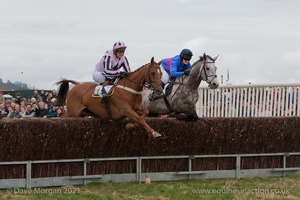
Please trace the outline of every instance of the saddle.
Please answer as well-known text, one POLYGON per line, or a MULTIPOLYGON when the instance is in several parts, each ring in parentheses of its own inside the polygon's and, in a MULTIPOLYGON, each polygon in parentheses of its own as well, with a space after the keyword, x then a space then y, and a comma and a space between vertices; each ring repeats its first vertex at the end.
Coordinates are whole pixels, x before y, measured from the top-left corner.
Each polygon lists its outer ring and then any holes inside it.
POLYGON ((153 91, 149 94, 148 99, 151 101, 159 99, 164 98, 165 101, 167 101, 166 97, 170 95, 172 92, 173 86, 175 82, 175 79, 177 78, 173 78, 171 77, 164 90, 164 94, 163 96, 159 95, 155 95, 154 91, 153 91))
POLYGON ((94 94, 93 92, 92 97, 97 98, 102 98, 103 96, 108 97, 112 95, 115 87, 117 84, 120 78, 116 78, 114 82, 113 81, 112 85, 103 86, 102 84, 96 86, 94 90, 94 94))
POLYGON ((104 89, 103 87, 103 85, 98 85, 95 87, 94 94, 93 92, 92 97, 97 98, 102 98, 103 96, 103 88, 105 91, 106 92, 105 96, 111 96, 113 93, 114 89, 114 85, 110 85, 104 86, 104 89))

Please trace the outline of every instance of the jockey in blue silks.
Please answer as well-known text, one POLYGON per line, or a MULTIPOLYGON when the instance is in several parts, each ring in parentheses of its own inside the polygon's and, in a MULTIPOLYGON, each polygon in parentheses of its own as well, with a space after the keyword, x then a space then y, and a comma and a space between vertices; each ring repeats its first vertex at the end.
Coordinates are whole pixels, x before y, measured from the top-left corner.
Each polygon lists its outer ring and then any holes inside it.
MULTIPOLYGON (((189 75, 190 71, 188 70, 191 66, 191 65, 190 61, 193 55, 192 51, 188 49, 183 49, 180 53, 180 54, 170 58, 166 58, 162 60, 162 62, 160 66, 162 73, 162 77, 161 79, 163 88, 169 81, 169 86, 172 87, 174 82, 176 78, 185 75, 189 75)), ((153 100, 156 98, 152 92, 149 96, 149 100, 153 100)))
POLYGON ((161 66, 162 73, 163 73, 162 77, 161 81, 162 79, 163 87, 170 79, 171 78, 176 78, 183 75, 188 75, 190 71, 186 71, 187 69, 191 67, 190 61, 193 55, 191 51, 188 49, 183 49, 180 54, 170 58, 163 59, 160 68, 161 66))

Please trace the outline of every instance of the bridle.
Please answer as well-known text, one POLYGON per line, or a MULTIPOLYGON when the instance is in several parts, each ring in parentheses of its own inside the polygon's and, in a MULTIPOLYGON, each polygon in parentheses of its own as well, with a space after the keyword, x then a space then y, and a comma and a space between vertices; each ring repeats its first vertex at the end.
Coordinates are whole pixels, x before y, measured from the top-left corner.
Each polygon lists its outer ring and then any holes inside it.
MULTIPOLYGON (((151 63, 148 68, 148 74, 147 72, 148 81, 146 81, 146 83, 142 86, 145 87, 154 91, 157 90, 154 86, 154 85, 158 85, 161 83, 154 83, 156 82, 152 81, 151 76, 151 70, 150 72, 151 68, 151 63)), ((154 68, 160 69, 160 67, 156 67, 154 68)))
MULTIPOLYGON (((153 81, 152 82, 151 75, 151 63, 150 63, 147 70, 146 79, 146 81, 148 77, 148 81, 147 81, 143 84, 140 86, 153 90, 153 91, 157 90, 154 86, 154 84, 158 85, 159 85, 159 83, 157 84, 153 81)), ((116 85, 116 87, 124 89, 132 93, 137 94, 142 94, 142 91, 136 91, 132 89, 127 87, 124 85, 125 86, 120 85, 116 85)), ((140 84, 136 82, 128 77, 122 77, 127 80, 128 80, 133 83, 137 85, 138 85, 140 84)), ((157 68, 159 69, 159 67, 154 67, 157 68)))
MULTIPOLYGON (((217 79, 217 75, 208 75, 206 68, 207 68, 207 63, 216 63, 213 61, 214 62, 208 61, 203 61, 203 63, 201 64, 199 72, 201 78, 202 71, 204 72, 205 78, 206 79, 201 79, 205 81, 209 84, 210 86, 211 84, 216 77, 217 79), (211 77, 212 77, 210 81, 207 80, 211 77)), ((197 76, 189 74, 189 75, 182 77, 181 81, 183 82, 179 81, 179 85, 176 89, 172 96, 171 95, 170 99, 173 99, 174 96, 177 92, 181 85, 182 87, 184 80, 187 76, 189 76, 197 78, 200 76, 197 76)), ((169 102, 165 95, 164 96, 164 101, 169 110, 172 112, 172 110, 169 102)), ((189 70, 192 70, 196 65, 195 63, 189 70)), ((200 62, 200 61, 201 60, 197 61, 200 62)))
MULTIPOLYGON (((206 81, 209 84, 211 84, 216 77, 217 79, 217 75, 208 75, 207 72, 206 67, 208 66, 205 64, 210 63, 216 63, 213 61, 214 62, 210 61, 203 61, 201 68, 200 66, 200 71, 199 73, 201 77, 202 72, 203 70, 205 77, 206 78, 202 80, 206 81), (207 80, 211 77, 214 77, 209 81, 207 80)), ((178 86, 176 90, 173 94, 171 98, 174 96, 181 85, 183 85, 183 82, 186 77, 185 77, 181 79, 183 81, 179 81, 179 87, 178 86)), ((190 75, 186 75, 189 76, 197 78, 199 77, 194 75, 188 74, 190 75)), ((192 70, 196 65, 195 64, 188 70, 192 70)), ((200 63, 200 60, 199 61, 200 63)))
MULTIPOLYGON (((208 84, 211 84, 214 79, 217 78, 217 75, 208 75, 207 72, 206 67, 208 66, 205 64, 210 63, 216 63, 213 61, 214 62, 208 61, 203 61, 202 65, 200 69, 200 73, 199 71, 200 77, 202 73, 203 70, 205 77, 206 78, 202 80, 206 81, 208 84), (212 78, 211 79, 210 81, 207 80, 211 77, 214 77, 212 78)), ((191 71, 195 66, 195 65, 190 69, 191 71)), ((197 76, 191 75, 187 75, 190 76, 195 77, 197 76)))
POLYGON ((200 71, 200 76, 202 73, 202 71, 204 71, 205 79, 202 79, 205 81, 209 84, 211 84, 214 79, 217 78, 217 75, 207 75, 207 71, 206 69, 207 65, 205 64, 210 63, 215 63, 214 61, 212 62, 204 61, 203 64, 202 69, 200 71), (211 79, 210 81, 207 80, 211 77, 214 77, 212 78, 211 79))

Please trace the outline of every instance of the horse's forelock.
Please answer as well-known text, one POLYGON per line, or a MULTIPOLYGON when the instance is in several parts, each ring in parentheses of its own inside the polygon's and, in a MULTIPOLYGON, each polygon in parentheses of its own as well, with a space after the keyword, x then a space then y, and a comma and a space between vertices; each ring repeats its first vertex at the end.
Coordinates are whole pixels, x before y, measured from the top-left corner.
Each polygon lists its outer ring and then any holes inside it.
MULTIPOLYGON (((209 55, 206 55, 206 57, 213 61, 215 60, 209 55)), ((204 59, 204 57, 203 56, 199 56, 199 61, 203 61, 204 59)))

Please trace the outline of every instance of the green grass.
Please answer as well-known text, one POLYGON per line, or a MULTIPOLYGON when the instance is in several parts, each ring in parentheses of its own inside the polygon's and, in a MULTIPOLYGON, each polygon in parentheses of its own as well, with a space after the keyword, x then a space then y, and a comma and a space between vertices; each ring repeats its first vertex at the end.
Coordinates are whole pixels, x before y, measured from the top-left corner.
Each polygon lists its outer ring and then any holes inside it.
POLYGON ((16 199, 20 200, 27 199, 50 199, 89 200, 108 199, 106 200, 124 199, 141 200, 139 199, 155 200, 159 199, 162 200, 205 199, 235 199, 239 200, 246 199, 300 199, 300 175, 295 176, 289 176, 285 178, 280 177, 266 178, 236 179, 191 180, 159 182, 152 182, 151 184, 129 183, 95 183, 84 186, 70 186, 46 188, 34 188, 30 190, 18 188, 10 189, 4 189, 0 190, 0 199, 16 199))

